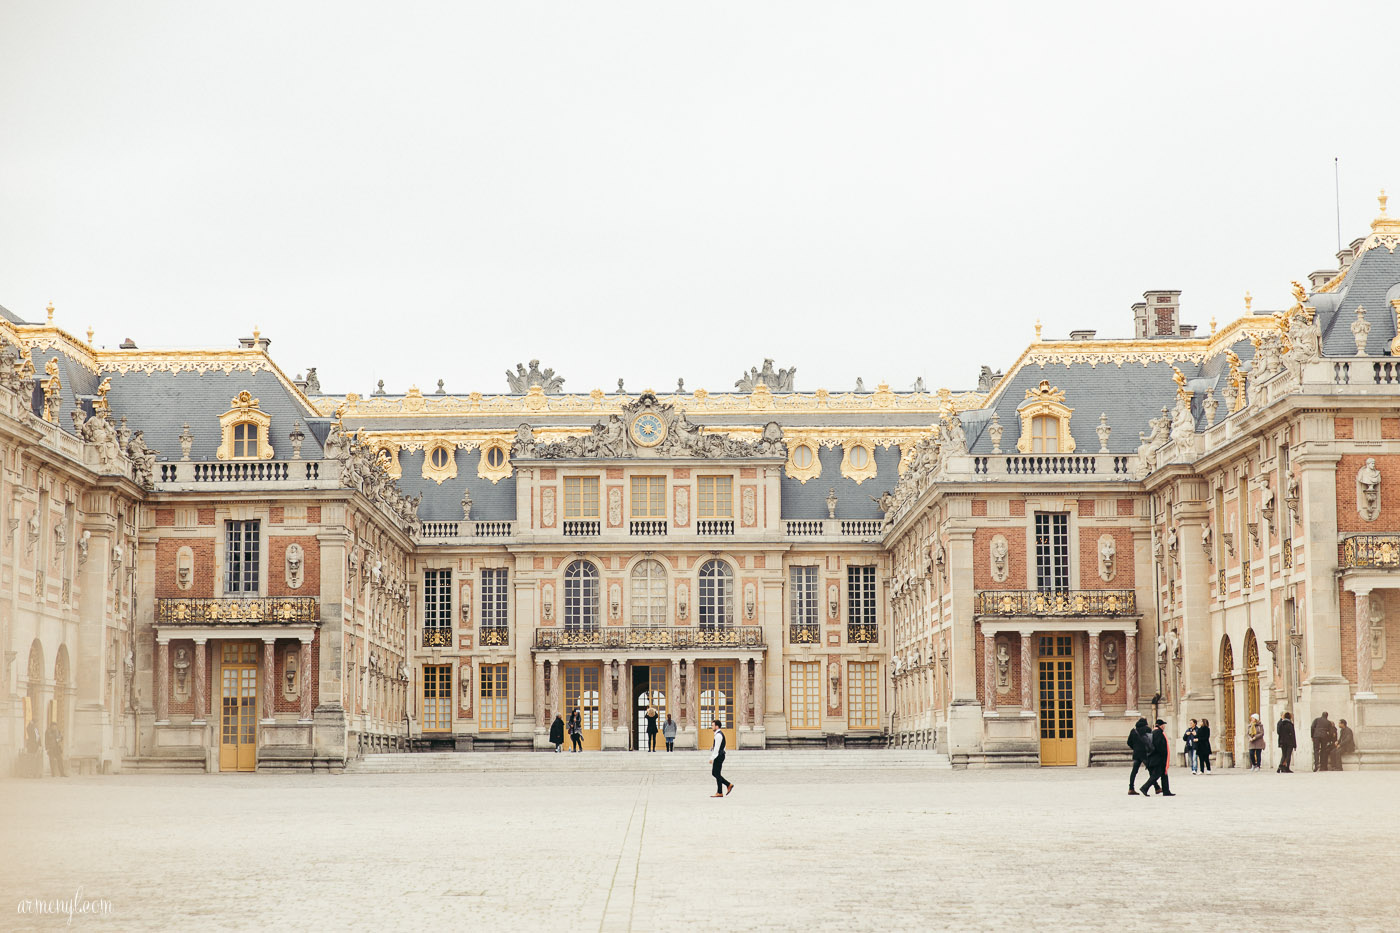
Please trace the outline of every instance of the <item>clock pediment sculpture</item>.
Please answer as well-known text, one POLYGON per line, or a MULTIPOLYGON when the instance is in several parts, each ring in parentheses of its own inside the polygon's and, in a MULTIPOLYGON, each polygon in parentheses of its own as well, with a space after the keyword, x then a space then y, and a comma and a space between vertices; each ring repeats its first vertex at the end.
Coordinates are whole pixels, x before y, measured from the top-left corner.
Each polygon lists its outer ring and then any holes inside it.
POLYGON ((648 390, 623 407, 621 412, 594 424, 587 434, 568 437, 560 441, 537 440, 529 424, 519 425, 512 450, 513 459, 543 459, 696 458, 708 459, 787 458, 781 425, 769 421, 757 440, 741 440, 724 433, 710 432, 688 420, 684 412, 669 404, 663 404, 648 390))

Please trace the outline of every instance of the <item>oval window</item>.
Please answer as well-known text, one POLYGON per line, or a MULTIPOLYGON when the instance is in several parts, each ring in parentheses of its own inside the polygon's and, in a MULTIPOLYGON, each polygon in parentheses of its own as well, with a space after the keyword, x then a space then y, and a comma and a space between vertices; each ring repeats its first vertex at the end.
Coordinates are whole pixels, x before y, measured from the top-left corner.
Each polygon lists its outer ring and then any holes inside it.
POLYGON ((849 454, 849 461, 851 466, 856 469, 864 469, 869 465, 870 455, 868 449, 863 446, 857 446, 852 448, 849 454))
POLYGON ((794 466, 800 469, 806 469, 810 468, 814 460, 814 455, 811 447, 804 445, 799 445, 793 450, 792 457, 794 466))
POLYGON ((431 456, 431 464, 436 468, 440 469, 444 468, 448 465, 449 457, 447 450, 445 448, 439 447, 433 450, 431 456))
POLYGON ((504 463, 505 459, 505 455, 501 447, 490 447, 486 453, 486 462, 488 466, 493 469, 499 469, 504 463))

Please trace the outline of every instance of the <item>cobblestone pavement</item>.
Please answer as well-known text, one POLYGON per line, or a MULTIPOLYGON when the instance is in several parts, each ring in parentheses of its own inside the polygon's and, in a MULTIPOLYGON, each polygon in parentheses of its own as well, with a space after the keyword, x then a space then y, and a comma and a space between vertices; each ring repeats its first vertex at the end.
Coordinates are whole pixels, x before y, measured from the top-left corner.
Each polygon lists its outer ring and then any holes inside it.
POLYGON ((631 770, 626 755, 612 773, 545 773, 143 776, 0 782, 0 929, 60 929, 69 921, 18 913, 25 898, 106 900, 110 915, 73 918, 73 929, 678 930, 1394 930, 1400 927, 1400 776, 1394 773, 1262 774, 1223 772, 1200 779, 1176 770, 1175 799, 1129 797, 1121 770, 960 771, 745 771, 741 760, 731 761, 734 796, 716 801, 702 754, 692 774, 631 770))

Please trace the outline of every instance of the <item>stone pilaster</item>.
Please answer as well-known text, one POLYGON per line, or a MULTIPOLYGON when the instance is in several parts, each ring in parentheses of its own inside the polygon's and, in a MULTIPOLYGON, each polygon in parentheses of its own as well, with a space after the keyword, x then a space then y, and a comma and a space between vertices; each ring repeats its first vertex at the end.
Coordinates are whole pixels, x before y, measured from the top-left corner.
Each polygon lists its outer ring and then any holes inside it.
POLYGON ((312 653, 311 648, 311 642, 309 638, 300 642, 300 656, 299 660, 300 680, 300 706, 299 717, 302 722, 310 722, 313 717, 311 666, 312 653))
POLYGON ((261 697, 262 701, 262 723, 272 723, 275 719, 275 682, 275 638, 264 638, 263 640, 261 697))
POLYGON ((1100 631, 1090 630, 1088 634, 1089 694, 1089 717, 1102 717, 1102 693, 1100 643, 1100 631))
POLYGON ((156 721, 160 724, 168 723, 169 719, 169 639, 160 636, 157 640, 156 669, 156 721))
POLYGON ((1125 632, 1124 670, 1125 684, 1125 715, 1135 715, 1139 712, 1137 708, 1139 695, 1138 668, 1138 643, 1136 629, 1125 632))
POLYGON ((195 701, 194 723, 201 724, 205 722, 208 712, 207 679, 206 667, 207 661, 207 653, 206 640, 198 637, 195 641, 194 675, 195 701))
POLYGON ((1369 617, 1370 589, 1358 589, 1354 594, 1355 618, 1355 649, 1357 670, 1355 700, 1373 699, 1377 696, 1373 689, 1373 680, 1371 660, 1371 642, 1369 617))
POLYGON ((997 706, 997 698, 995 678, 995 635, 991 633, 983 633, 983 716, 995 714, 997 706))
POLYGON ((1036 682, 1035 659, 1035 630, 1022 630, 1020 634, 1022 675, 1021 680, 1021 716, 1035 716, 1034 697, 1034 687, 1036 682))

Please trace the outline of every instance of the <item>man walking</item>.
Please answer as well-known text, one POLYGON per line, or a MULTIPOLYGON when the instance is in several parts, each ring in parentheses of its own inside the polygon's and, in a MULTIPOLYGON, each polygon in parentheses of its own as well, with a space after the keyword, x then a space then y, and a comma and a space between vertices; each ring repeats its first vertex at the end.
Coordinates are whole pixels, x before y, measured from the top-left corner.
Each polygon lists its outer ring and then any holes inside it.
POLYGON ((716 717, 713 724, 713 744, 710 759, 712 763, 712 775, 716 781, 716 793, 711 797, 722 797, 733 791, 734 785, 722 776, 722 769, 725 757, 725 749, 727 742, 723 733, 723 721, 716 717))
POLYGON ((1132 751, 1132 767, 1129 780, 1129 795, 1138 795, 1136 788, 1136 779, 1140 768, 1146 767, 1146 761, 1152 745, 1151 734, 1147 721, 1145 717, 1139 719, 1129 734, 1127 742, 1132 751))
POLYGON ((1163 720, 1157 719, 1151 735, 1151 746, 1147 759, 1150 780, 1141 789, 1142 795, 1147 796, 1150 788, 1156 786, 1160 796, 1175 796, 1170 790, 1167 772, 1170 744, 1165 735, 1164 728, 1166 724, 1163 720))
POLYGON ((1310 731, 1310 736, 1313 743, 1313 771, 1326 771, 1328 768, 1332 747, 1336 740, 1337 732, 1335 727, 1328 718, 1328 713, 1324 710, 1319 717, 1313 721, 1310 731))
POLYGON ((63 735, 56 722, 50 722, 45 733, 45 746, 50 762, 51 775, 55 777, 61 776, 66 777, 66 766, 64 762, 62 745, 63 735))
POLYGON ((1297 743, 1295 728, 1291 718, 1291 713, 1284 711, 1276 727, 1277 742, 1280 751, 1281 759, 1277 773, 1291 773, 1291 759, 1297 743))

